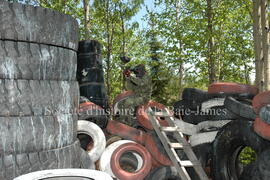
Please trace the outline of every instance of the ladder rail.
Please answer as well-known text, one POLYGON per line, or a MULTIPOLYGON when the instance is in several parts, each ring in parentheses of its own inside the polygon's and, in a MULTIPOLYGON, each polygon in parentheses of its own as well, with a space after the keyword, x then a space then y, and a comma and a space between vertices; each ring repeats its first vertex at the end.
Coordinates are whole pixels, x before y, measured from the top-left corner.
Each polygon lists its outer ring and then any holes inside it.
POLYGON ((205 172, 190 145, 185 138, 183 133, 179 131, 174 122, 174 119, 170 113, 168 109, 165 109, 165 113, 164 111, 156 113, 150 108, 148 110, 148 115, 152 124, 152 125, 163 145, 169 157, 178 171, 179 174, 181 178, 185 179, 190 180, 190 176, 187 172, 185 167, 190 167, 194 168, 195 171, 201 180, 209 180, 205 172), (177 154, 174 147, 170 146, 173 144, 177 147, 175 144, 178 144, 176 143, 171 143, 168 138, 166 132, 173 132, 176 139, 179 143, 179 149, 181 146, 183 150, 187 156, 189 161, 181 161, 181 160, 177 154), (169 127, 167 128, 163 128, 164 130, 163 132, 161 127, 162 127, 159 122, 156 118, 155 113, 159 117, 164 117, 165 119, 168 123, 169 127))

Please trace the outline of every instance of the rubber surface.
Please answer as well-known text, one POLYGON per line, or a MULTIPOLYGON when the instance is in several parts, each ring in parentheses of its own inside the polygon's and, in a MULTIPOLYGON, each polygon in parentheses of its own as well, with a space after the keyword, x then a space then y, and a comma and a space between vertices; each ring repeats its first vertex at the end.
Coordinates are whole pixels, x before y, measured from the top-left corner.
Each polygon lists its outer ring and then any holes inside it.
POLYGON ((78 123, 78 128, 77 133, 80 134, 85 134, 91 137, 93 142, 93 147, 89 150, 87 150, 89 156, 92 161, 95 162, 98 160, 105 149, 106 145, 106 139, 104 134, 100 127, 93 123, 88 121, 83 120, 79 120, 78 123))
POLYGON ((250 119, 251 120, 255 120, 256 116, 250 103, 249 105, 247 102, 248 101, 244 101, 238 100, 232 97, 226 97, 224 104, 225 107, 230 111, 235 114, 244 118, 250 119))
MULTIPOLYGON (((153 130, 153 127, 147 113, 148 108, 154 108, 154 111, 158 111, 163 110, 167 107, 162 104, 158 103, 154 101, 149 101, 149 102, 143 105, 140 105, 137 109, 136 113, 136 117, 139 123, 145 128, 150 129, 148 130, 153 130)), ((158 120, 161 126, 168 126, 168 124, 166 120, 159 117, 157 117, 158 120)))
POLYGON ((261 108, 266 105, 270 104, 270 91, 267 91, 263 92, 255 96, 252 102, 252 105, 255 113, 258 114, 259 114, 261 108))
POLYGON ((73 18, 71 16, 62 14, 54 10, 39 7, 35 7, 28 5, 23 5, 20 3, 9 3, 5 1, 0 1, 0 40, 8 40, 21 41, 32 42, 63 47, 75 50, 76 51, 78 46, 79 30, 77 21, 73 18))
POLYGON ((270 178, 270 168, 269 170, 270 164, 270 149, 267 149, 259 155, 255 163, 255 167, 251 170, 253 170, 253 172, 250 177, 251 180, 269 180, 270 178))
POLYGON ((117 141, 109 145, 105 150, 101 156, 100 161, 99 159, 100 170, 109 174, 114 178, 115 178, 115 176, 113 172, 112 173, 111 164, 111 157, 113 153, 115 150, 116 149, 120 146, 124 144, 130 143, 131 142, 135 143, 134 141, 126 140, 119 140, 121 141, 117 141))
POLYGON ((149 152, 142 145, 135 143, 128 143, 120 146, 114 151, 111 157, 111 167, 113 172, 118 179, 123 180, 143 180, 146 175, 150 172, 152 166, 151 161, 151 156, 149 152), (123 154, 128 152, 132 152, 137 153, 142 157, 143 161, 142 167, 135 172, 130 173, 130 172, 123 170, 120 165, 120 159, 123 154))
POLYGON ((77 55, 75 51, 70 50, 58 47, 40 44, 23 42, 5 41, 0 41, 0 79, 14 79, 37 80, 66 80, 68 81, 76 79, 77 59, 77 55))
POLYGON ((253 125, 254 131, 260 136, 265 139, 270 140, 270 125, 266 123, 262 120, 260 118, 256 118, 253 125))
POLYGON ((254 86, 243 84, 228 82, 216 82, 218 83, 213 83, 209 85, 208 89, 208 93, 210 94, 217 93, 239 93, 239 94, 243 93, 247 93, 253 95, 254 95, 258 94, 259 90, 254 86))
POLYGON ((16 178, 13 180, 40 180, 49 178, 50 179, 54 179, 58 177, 60 179, 75 178, 78 180, 79 180, 82 178, 86 179, 101 180, 114 180, 106 173, 94 170, 78 169, 59 169, 57 170, 47 170, 30 173, 16 178))
POLYGON ((66 146, 70 144, 76 140, 77 130, 77 115, 67 115, 51 116, 40 116, 18 117, 0 117, 0 154, 4 154, 6 155, 14 153, 27 153, 59 148, 66 146))
POLYGON ((231 175, 235 173, 230 173, 230 171, 237 169, 232 165, 236 163, 232 160, 235 156, 237 151, 239 151, 246 146, 250 147, 255 151, 258 156, 261 152, 270 147, 270 142, 262 138, 256 134, 253 130, 253 123, 250 121, 244 121, 238 120, 236 121, 232 121, 226 125, 219 131, 213 144, 213 153, 212 160, 213 164, 212 171, 215 179, 222 180, 227 180, 229 179, 236 180, 238 179, 237 175, 231 175))
POLYGON ((263 107, 260 109, 259 115, 260 119, 264 121, 265 123, 270 124, 270 105, 267 105, 263 107))
POLYGON ((83 169, 91 169, 95 170, 96 169, 95 164, 90 158, 88 154, 85 150, 81 148, 80 151, 81 152, 80 159, 80 167, 83 169))
POLYGON ((27 154, 5 155, 0 155, 0 179, 7 180, 11 180, 16 177, 20 175, 26 174, 31 172, 36 171, 48 169, 52 169, 75 168, 80 168, 80 145, 78 140, 76 142, 68 146, 58 149, 54 149, 46 151, 36 152, 27 154))
POLYGON ((74 112, 78 108, 79 102, 79 90, 78 85, 76 81, 60 81, 26 80, 0 80, 0 116, 20 116, 45 115, 66 114, 74 112))
POLYGON ((181 180, 181 179, 178 174, 176 169, 172 166, 160 166, 160 167, 153 169, 148 175, 145 179, 146 180, 181 180))

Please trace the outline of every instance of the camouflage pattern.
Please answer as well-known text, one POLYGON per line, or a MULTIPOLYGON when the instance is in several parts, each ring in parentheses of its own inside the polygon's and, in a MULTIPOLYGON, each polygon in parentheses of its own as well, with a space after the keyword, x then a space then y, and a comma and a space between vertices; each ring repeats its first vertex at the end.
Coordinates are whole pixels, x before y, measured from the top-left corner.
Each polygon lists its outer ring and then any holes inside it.
POLYGON ((134 94, 120 102, 119 101, 118 108, 125 112, 129 112, 133 111, 133 115, 132 113, 127 113, 123 114, 123 112, 121 114, 118 120, 128 125, 133 127, 137 125, 135 114, 135 108, 140 105, 147 103, 150 100, 152 91, 152 86, 151 77, 146 74, 141 78, 133 76, 130 76, 126 77, 125 85, 127 90, 132 92, 133 90, 134 94))

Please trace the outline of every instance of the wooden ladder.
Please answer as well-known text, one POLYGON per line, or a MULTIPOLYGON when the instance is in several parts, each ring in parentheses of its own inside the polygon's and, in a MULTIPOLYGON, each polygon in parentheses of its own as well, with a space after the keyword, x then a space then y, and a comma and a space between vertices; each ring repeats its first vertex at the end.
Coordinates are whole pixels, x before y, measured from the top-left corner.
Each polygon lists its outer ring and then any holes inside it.
POLYGON ((195 171, 200 179, 201 180, 209 180, 204 170, 201 165, 200 161, 197 158, 192 149, 190 144, 188 143, 183 134, 175 124, 174 122, 175 120, 173 116, 170 113, 168 109, 166 109, 161 112, 154 112, 150 107, 148 110, 148 115, 154 129, 162 143, 169 157, 176 169, 178 173, 181 178, 181 180, 191 180, 191 179, 187 171, 186 172, 186 167, 193 167, 195 171), (188 159, 189 160, 181 160, 177 154, 175 149, 182 149, 185 153, 188 159), (167 127, 161 126, 158 120, 157 121, 157 117, 163 117, 167 121, 169 126, 167 127), (174 137, 177 141, 179 143, 172 143, 169 139, 167 135, 167 132, 173 133, 174 137))

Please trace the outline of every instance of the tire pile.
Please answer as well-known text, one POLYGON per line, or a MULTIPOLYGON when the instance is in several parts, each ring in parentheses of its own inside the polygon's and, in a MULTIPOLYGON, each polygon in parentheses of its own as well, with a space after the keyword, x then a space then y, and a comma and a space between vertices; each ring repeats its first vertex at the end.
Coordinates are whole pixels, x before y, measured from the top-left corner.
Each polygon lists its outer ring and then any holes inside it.
POLYGON ((203 122, 220 122, 224 120, 230 120, 232 121, 213 130, 209 129, 208 132, 199 133, 194 139, 193 135, 189 138, 191 145, 200 144, 193 147, 195 153, 205 167, 210 160, 213 179, 223 180, 227 180, 231 179, 236 180, 244 180, 248 179, 257 180, 263 180, 270 179, 269 171, 270 159, 269 153, 270 145, 270 124, 269 126, 270 95, 269 91, 258 94, 258 91, 255 87, 247 85, 232 83, 215 83, 210 85, 207 92, 196 89, 190 88, 185 89, 183 93, 183 100, 176 102, 174 106, 176 110, 175 114, 181 110, 186 109, 195 109, 200 112, 210 108, 210 109, 215 108, 216 111, 219 108, 224 109, 225 114, 221 116, 211 115, 206 114, 205 117, 198 115, 191 114, 187 115, 183 113, 180 115, 184 121, 199 125, 203 122), (249 147, 256 153, 257 159, 256 161, 245 166, 239 163, 239 157, 241 152, 245 147, 249 147), (210 133, 215 132, 211 142, 205 143, 205 140, 211 136, 205 136, 202 134, 210 133))
POLYGON ((0 110, 0 154, 1 158, 0 163, 0 179, 10 180, 20 175, 34 171, 46 169, 73 168, 80 168, 80 145, 77 139, 77 115, 75 110, 78 106, 79 102, 79 88, 76 79, 78 32, 78 23, 70 16, 61 14, 52 10, 2 1, 0 1, 0 101, 1 105, 0 110))

